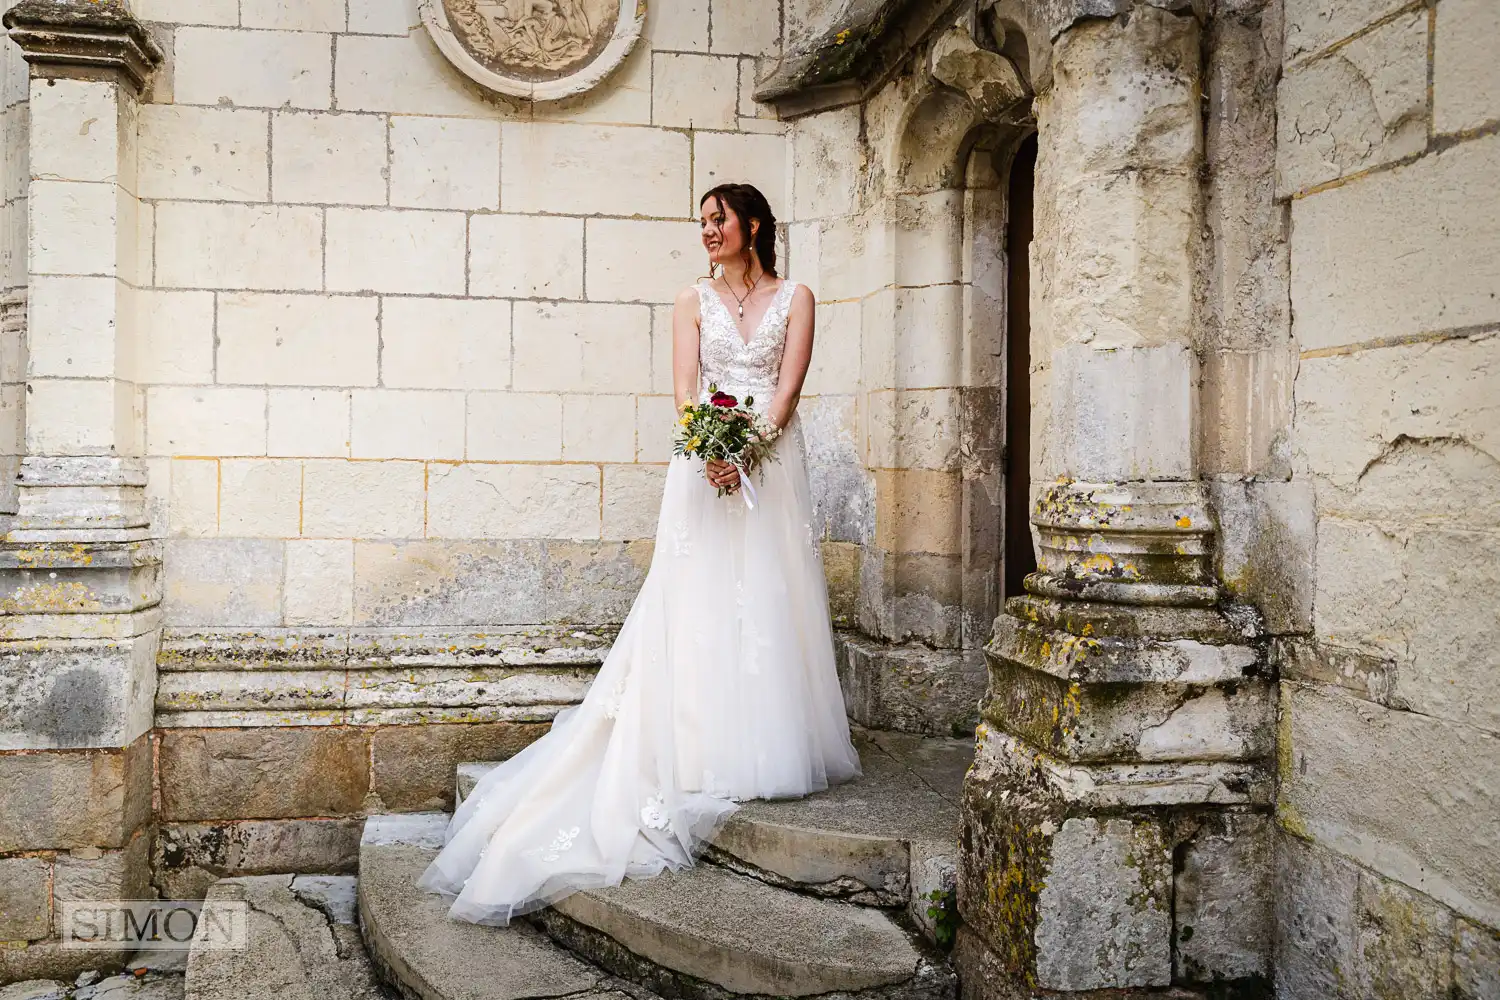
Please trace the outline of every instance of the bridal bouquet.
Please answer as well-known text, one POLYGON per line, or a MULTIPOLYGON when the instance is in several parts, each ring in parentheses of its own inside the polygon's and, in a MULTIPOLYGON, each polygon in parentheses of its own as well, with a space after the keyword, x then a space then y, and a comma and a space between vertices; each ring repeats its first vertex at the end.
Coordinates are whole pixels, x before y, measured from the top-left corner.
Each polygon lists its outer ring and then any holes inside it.
MULTIPOLYGON (((761 415, 750 409, 754 399, 747 395, 742 406, 735 397, 719 391, 716 385, 710 385, 711 398, 707 404, 683 403, 676 431, 674 454, 729 462, 739 467, 747 506, 754 507, 754 490, 748 475, 773 456, 772 446, 780 431, 761 415)), ((723 496, 728 490, 720 488, 717 495, 723 496)))

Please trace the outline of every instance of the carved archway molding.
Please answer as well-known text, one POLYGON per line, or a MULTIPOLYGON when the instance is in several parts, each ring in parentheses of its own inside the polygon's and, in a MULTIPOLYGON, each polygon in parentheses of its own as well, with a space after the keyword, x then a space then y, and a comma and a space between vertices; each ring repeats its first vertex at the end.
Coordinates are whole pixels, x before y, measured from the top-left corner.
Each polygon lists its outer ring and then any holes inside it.
POLYGON ((440 51, 466 76, 490 91, 534 101, 553 101, 581 94, 597 86, 624 61, 641 37, 647 9, 647 0, 421 0, 419 8, 424 24, 440 51))

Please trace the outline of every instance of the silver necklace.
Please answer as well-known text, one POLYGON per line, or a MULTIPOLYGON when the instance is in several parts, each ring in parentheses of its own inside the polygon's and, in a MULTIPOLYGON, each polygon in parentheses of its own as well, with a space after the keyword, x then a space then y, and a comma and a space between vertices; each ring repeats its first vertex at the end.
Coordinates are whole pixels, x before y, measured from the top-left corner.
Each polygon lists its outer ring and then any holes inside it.
POLYGON ((765 275, 764 269, 760 276, 756 278, 750 289, 743 298, 736 295, 733 286, 725 279, 726 286, 737 302, 739 319, 744 319, 744 302, 752 295, 765 275))

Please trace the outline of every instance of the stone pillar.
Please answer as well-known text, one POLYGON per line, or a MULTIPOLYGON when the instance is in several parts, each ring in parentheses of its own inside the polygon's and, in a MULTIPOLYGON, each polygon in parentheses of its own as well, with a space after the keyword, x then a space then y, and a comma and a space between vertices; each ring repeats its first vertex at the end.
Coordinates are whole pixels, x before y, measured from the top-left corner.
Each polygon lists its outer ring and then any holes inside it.
POLYGON ((0 692, 0 941, 0 981, 96 968, 118 957, 60 947, 60 908, 65 902, 142 897, 149 891, 148 845, 152 789, 150 747, 161 592, 159 543, 149 537, 137 388, 130 382, 138 209, 135 191, 135 107, 160 52, 120 0, 23 0, 3 20, 30 67, 25 452, 20 464, 18 509, 0 546, 0 692))
POLYGON ((1194 248, 1201 227, 1201 27, 1192 15, 1141 5, 1122 17, 1076 21, 1056 36, 1051 86, 1038 99, 1041 190, 1048 194, 1046 240, 1038 249, 1049 276, 1051 410, 1039 444, 1053 482, 1032 513, 1040 542, 1039 570, 995 622, 979 752, 966 784, 959 884, 961 974, 969 997, 1008 997, 1205 984, 1219 979, 1264 984, 1269 973, 1268 824, 1274 705, 1254 611, 1224 606, 1213 569, 1214 519, 1197 467, 1194 248))

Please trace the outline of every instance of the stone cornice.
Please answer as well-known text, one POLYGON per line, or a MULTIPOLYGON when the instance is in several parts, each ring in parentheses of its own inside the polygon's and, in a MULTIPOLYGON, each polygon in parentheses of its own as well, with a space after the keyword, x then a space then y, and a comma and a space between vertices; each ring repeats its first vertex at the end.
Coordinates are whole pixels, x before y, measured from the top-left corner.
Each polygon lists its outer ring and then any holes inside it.
POLYGON ((815 30, 807 39, 789 41, 779 64, 755 86, 754 100, 775 105, 783 117, 790 118, 857 102, 868 96, 890 76, 915 46, 964 7, 965 0, 856 0, 843 8, 838 19, 815 30))
POLYGON ((122 0, 23 0, 4 14, 3 23, 13 41, 20 46, 35 76, 80 79, 115 79, 128 85, 134 93, 140 93, 153 71, 164 58, 161 50, 122 0))

